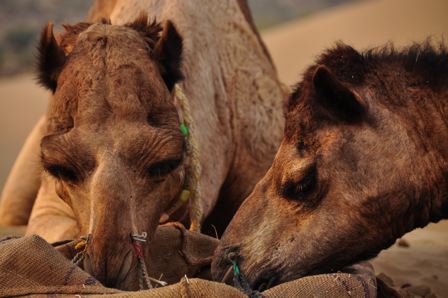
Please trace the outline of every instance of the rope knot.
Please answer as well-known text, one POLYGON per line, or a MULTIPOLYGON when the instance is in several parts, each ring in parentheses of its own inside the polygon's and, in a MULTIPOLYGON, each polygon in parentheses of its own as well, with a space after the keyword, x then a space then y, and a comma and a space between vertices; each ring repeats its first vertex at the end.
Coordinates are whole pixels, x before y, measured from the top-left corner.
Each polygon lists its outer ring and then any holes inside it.
POLYGON ((74 247, 77 252, 75 256, 73 257, 72 261, 75 265, 79 265, 83 260, 84 259, 86 254, 87 254, 87 248, 90 243, 91 235, 89 234, 85 236, 81 236, 79 241, 76 243, 74 247))
POLYGON ((146 232, 142 232, 142 234, 138 234, 138 233, 131 234, 131 237, 134 242, 146 242, 147 240, 147 234, 146 232))
POLYGON ((136 256, 139 258, 143 258, 144 256, 143 247, 143 243, 146 243, 147 239, 147 234, 148 233, 144 232, 141 234, 135 233, 131 235, 132 241, 136 256))
POLYGON ((136 256, 139 258, 143 258, 144 256, 143 251, 143 247, 141 242, 135 241, 134 240, 133 244, 136 256))

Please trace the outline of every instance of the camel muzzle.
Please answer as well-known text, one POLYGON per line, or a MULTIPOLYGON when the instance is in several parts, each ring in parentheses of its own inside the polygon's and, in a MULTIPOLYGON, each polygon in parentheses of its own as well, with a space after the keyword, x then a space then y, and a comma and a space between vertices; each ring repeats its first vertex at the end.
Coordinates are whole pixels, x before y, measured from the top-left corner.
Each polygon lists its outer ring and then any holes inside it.
POLYGON ((127 252, 121 255, 111 255, 109 258, 109 255, 95 255, 87 253, 83 261, 83 266, 85 271, 89 273, 93 276, 104 285, 107 287, 120 287, 120 285, 124 284, 128 277, 131 271, 135 264, 135 259, 134 254, 132 249, 129 249, 127 252))
POLYGON ((127 281, 136 267, 137 259, 134 249, 132 239, 129 235, 126 237, 118 237, 114 238, 106 237, 101 237, 97 235, 90 237, 85 250, 85 254, 82 263, 84 270, 93 276, 105 286, 119 288, 125 287, 126 289, 130 286, 127 281))

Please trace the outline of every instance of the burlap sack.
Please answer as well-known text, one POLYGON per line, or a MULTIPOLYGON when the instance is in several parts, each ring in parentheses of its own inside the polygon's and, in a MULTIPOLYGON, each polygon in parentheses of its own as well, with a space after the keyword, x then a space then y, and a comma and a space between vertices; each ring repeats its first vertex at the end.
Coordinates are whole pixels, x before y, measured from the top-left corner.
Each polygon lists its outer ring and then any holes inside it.
POLYGON ((0 243, 0 297, 9 297, 33 294, 61 293, 68 294, 74 294, 115 293, 119 291, 105 288, 92 277, 72 263, 57 251, 43 239, 37 236, 32 236, 21 238, 3 239, 0 243))
POLYGON ((272 298, 289 297, 359 297, 372 298, 376 297, 376 280, 373 268, 369 263, 360 263, 344 269, 345 272, 338 273, 309 276, 279 285, 263 292, 263 296, 272 298))
MULTIPOLYGON (((166 226, 159 226, 149 247, 145 255, 149 276, 157 278, 163 276, 162 280, 170 284, 176 283, 185 275, 192 277, 199 277, 207 279, 211 279, 210 272, 210 267, 211 257, 220 240, 198 233, 190 232, 179 224, 166 226)), ((77 252, 74 248, 77 242, 72 242, 55 248, 64 255, 68 259, 73 259, 77 252)))
MULTIPOLYGON (((94 297, 106 294, 110 297, 238 297, 247 297, 237 289, 227 285, 200 279, 190 279, 183 277, 180 282, 166 287, 136 292, 125 292, 104 287, 91 276, 74 265, 66 258, 41 238, 37 236, 32 236, 21 238, 11 238, 0 241, 0 297, 31 296, 57 297, 76 294, 82 297, 94 297)), ((326 274, 307 277, 279 285, 262 293, 264 297, 376 297, 376 282, 371 265, 360 264, 348 268, 345 273, 326 274)), ((163 227, 158 230, 154 250, 161 254, 172 253, 181 247, 185 253, 196 258, 202 258, 206 255, 211 257, 211 250, 217 245, 217 240, 206 236, 187 232, 187 244, 182 240, 180 232, 172 227, 163 227)), ((173 254, 174 262, 158 257, 155 252, 152 256, 150 270, 163 270, 164 266, 171 274, 172 279, 176 276, 175 272, 178 268, 177 281, 183 272, 194 272, 182 258, 176 259, 173 254)))

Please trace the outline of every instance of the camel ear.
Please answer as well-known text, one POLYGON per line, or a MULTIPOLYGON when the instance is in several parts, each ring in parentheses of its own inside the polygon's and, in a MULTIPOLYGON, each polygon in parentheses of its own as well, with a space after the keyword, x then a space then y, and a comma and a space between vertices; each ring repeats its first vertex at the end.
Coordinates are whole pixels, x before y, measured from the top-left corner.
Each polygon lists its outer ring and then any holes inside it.
POLYGON ((161 73, 164 80, 169 90, 172 91, 175 83, 184 78, 181 69, 181 59, 183 47, 183 42, 182 38, 176 29, 172 22, 168 21, 164 24, 162 33, 158 41, 155 46, 153 54, 158 61, 161 69, 161 73))
POLYGON ((313 83, 316 94, 316 98, 318 105, 324 113, 332 119, 350 123, 358 122, 362 120, 366 110, 364 104, 357 94, 337 79, 331 71, 326 66, 318 65, 313 76, 313 83))
POLYGON ((57 80, 60 73, 66 60, 66 57, 63 50, 59 45, 56 40, 53 33, 53 25, 50 21, 43 29, 41 34, 40 41, 38 47, 38 59, 37 63, 38 81, 41 85, 52 91, 54 93, 56 89, 57 85, 57 80))

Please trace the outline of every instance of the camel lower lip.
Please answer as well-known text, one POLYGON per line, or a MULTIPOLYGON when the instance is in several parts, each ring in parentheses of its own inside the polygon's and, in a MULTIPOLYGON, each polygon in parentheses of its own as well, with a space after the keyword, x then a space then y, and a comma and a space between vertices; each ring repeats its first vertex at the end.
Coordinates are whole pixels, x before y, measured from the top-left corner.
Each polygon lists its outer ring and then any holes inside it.
POLYGON ((266 285, 266 289, 264 290, 266 290, 276 285, 277 279, 277 277, 275 276, 271 278, 266 285))
POLYGON ((268 278, 262 278, 254 283, 255 287, 253 288, 257 289, 257 291, 261 292, 266 290, 274 286, 277 281, 277 277, 275 276, 268 278))
POLYGON ((117 277, 117 284, 120 284, 124 282, 128 276, 131 270, 133 258, 133 255, 132 250, 130 250, 125 257, 121 268, 117 277))

